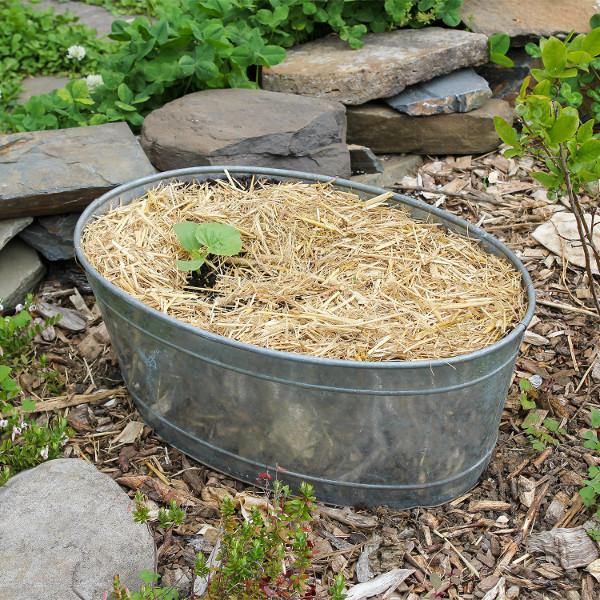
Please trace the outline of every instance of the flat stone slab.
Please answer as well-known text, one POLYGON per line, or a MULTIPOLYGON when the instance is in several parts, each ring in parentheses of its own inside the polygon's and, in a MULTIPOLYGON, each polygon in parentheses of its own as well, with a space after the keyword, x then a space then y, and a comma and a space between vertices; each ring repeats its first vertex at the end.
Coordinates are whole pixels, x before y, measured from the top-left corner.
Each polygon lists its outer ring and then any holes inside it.
POLYGON ((115 481, 82 459, 55 459, 17 475, 0 488, 0 501, 3 517, 0 521, 0 538, 2 542, 2 568, 0 572, 0 597, 12 600, 101 600, 111 589, 114 575, 119 574, 124 585, 135 590, 140 586, 138 575, 142 570, 154 570, 154 541, 146 525, 135 523, 132 516, 132 502, 115 481))
POLYGON ((49 76, 38 76, 29 78, 22 81, 22 91, 19 95, 19 102, 24 103, 33 96, 39 95, 51 92, 64 86, 71 80, 67 77, 49 76))
POLYGON ((366 145, 379 154, 389 154, 402 153, 446 155, 463 154, 478 154, 490 151, 498 147, 500 143, 493 124, 493 116, 499 116, 511 122, 513 118, 512 109, 507 102, 497 99, 490 99, 482 107, 467 113, 455 113, 416 117, 399 113, 385 104, 371 103, 357 107, 350 107, 347 112, 348 124, 348 143, 366 145))
POLYGON ((342 104, 323 99, 251 89, 224 89, 196 92, 169 103, 147 116, 142 127, 141 144, 154 165, 161 170, 203 165, 248 165, 281 168, 338 176, 350 176, 350 156, 345 142, 346 132, 345 108, 342 104))
MULTIPOLYGON (((0 252, 0 302, 5 310, 14 309, 17 304, 22 303, 29 292, 33 292, 45 273, 45 268, 36 251, 19 239, 12 239, 0 252)), ((0 598, 4 597, 1 592, 2 588, 0 584, 0 598)), ((0 523, 0 539, 2 539, 1 527, 0 523)), ((0 498, 0 507, 3 504, 0 498)), ((2 576, 0 573, 0 581, 2 576)))
POLYGON ((461 11, 462 19, 471 30, 489 36, 502 31, 513 38, 520 38, 524 41, 530 37, 549 36, 559 33, 568 33, 572 31, 583 33, 590 31, 589 19, 600 10, 597 0, 464 0, 461 11))
POLYGON ((488 59, 487 38, 482 35, 458 30, 430 27, 416 30, 409 29, 365 35, 363 48, 354 50, 336 36, 329 36, 291 49, 283 63, 264 70, 262 84, 265 89, 282 92, 325 97, 351 105, 359 105, 374 99, 394 96, 409 86, 461 68, 486 63, 488 59))
POLYGON ((0 250, 12 239, 20 232, 33 222, 32 218, 26 217, 28 218, 10 219, 0 221, 0 250))
POLYGON ((421 116, 459 112, 468 112, 481 106, 493 95, 486 80, 471 69, 462 69, 449 74, 440 76, 433 79, 408 88, 396 96, 386 99, 386 103, 397 111, 415 116, 421 116))
POLYGON ((47 259, 51 261, 66 260, 75 257, 74 242, 74 232, 80 213, 70 213, 72 214, 42 217, 38 218, 34 223, 21 232, 20 237, 30 245, 37 250, 47 259))
POLYGON ((0 135, 0 219, 16 217, 66 213, 80 210, 100 195, 118 185, 154 173, 154 169, 126 123, 112 123, 96 126, 0 135))

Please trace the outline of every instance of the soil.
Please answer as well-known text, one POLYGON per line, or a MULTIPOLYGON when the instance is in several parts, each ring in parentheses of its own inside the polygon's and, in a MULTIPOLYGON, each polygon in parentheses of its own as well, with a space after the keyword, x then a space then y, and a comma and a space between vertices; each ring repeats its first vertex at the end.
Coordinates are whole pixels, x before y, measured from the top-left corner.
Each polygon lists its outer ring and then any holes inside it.
MULTIPOLYGON (((582 432, 590 426, 590 406, 600 406, 600 382, 592 377, 594 361, 600 352, 600 321, 589 312, 589 293, 582 269, 572 268, 534 242, 529 233, 552 215, 553 205, 529 176, 532 165, 514 163, 495 153, 477 159, 469 157, 425 162, 416 180, 403 180, 402 187, 425 189, 425 199, 484 227, 504 241, 522 257, 534 280, 540 302, 531 331, 539 336, 523 344, 502 417, 497 446, 490 465, 475 488, 443 507, 397 511, 383 507, 372 510, 353 510, 344 516, 330 511, 320 513, 315 524, 315 580, 327 584, 334 573, 342 572, 351 585, 357 582, 357 561, 362 554, 360 574, 368 562, 372 576, 398 567, 415 570, 388 599, 438 598, 495 600, 499 598, 593 600, 600 596, 600 584, 582 567, 569 567, 551 552, 539 553, 528 544, 537 533, 579 526, 592 517, 577 495, 591 465, 600 465, 600 458, 582 446, 582 432), (538 374, 543 379, 536 400, 539 409, 558 420, 566 433, 541 453, 534 450, 520 427, 526 414, 519 404, 518 380, 538 374), (439 186, 446 186, 447 195, 439 192, 439 186)), ((141 421, 121 381, 116 358, 107 340, 92 334, 102 322, 87 284, 73 262, 53 267, 39 294, 42 299, 72 307, 68 298, 77 287, 91 313, 87 332, 75 334, 57 328, 54 341, 39 341, 39 351, 48 354, 49 363, 61 373, 68 394, 60 402, 75 405, 55 411, 65 414, 76 434, 65 449, 65 456, 81 456, 124 485, 130 494, 141 481, 148 496, 160 505, 173 493, 188 504, 185 523, 174 531, 164 532, 153 523, 157 552, 157 567, 166 585, 177 585, 185 598, 192 592, 194 554, 199 549, 209 551, 214 540, 200 533, 206 525, 218 527, 220 500, 227 494, 252 493, 252 488, 194 462, 160 438, 146 425, 137 439, 125 444, 113 442, 131 420, 141 421)), ((35 381, 22 380, 23 388, 36 395, 35 381)), ((210 284, 211 273, 206 271, 200 283, 210 284)))

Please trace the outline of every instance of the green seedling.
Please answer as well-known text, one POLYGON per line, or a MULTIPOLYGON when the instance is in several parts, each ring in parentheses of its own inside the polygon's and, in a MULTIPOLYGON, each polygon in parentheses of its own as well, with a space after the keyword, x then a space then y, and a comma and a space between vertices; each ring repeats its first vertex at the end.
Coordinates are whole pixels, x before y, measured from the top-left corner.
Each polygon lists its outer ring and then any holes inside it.
POLYGON ((184 271, 196 271, 200 269, 209 255, 222 256, 233 256, 241 253, 242 245, 240 233, 236 228, 230 225, 218 223, 197 223, 189 221, 184 221, 174 225, 174 230, 183 249, 190 254, 190 260, 177 260, 177 269, 184 271))

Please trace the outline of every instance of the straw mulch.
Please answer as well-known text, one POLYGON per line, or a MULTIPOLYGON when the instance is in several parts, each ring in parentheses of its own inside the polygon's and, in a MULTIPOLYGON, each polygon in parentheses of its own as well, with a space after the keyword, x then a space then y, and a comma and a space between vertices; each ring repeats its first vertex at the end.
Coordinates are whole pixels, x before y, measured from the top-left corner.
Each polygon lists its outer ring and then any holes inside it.
POLYGON ((387 195, 363 202, 356 195, 327 186, 298 183, 271 184, 254 181, 245 186, 231 181, 206 184, 174 184, 154 189, 139 201, 116 209, 90 223, 83 234, 83 249, 93 266, 106 278, 144 303, 182 321, 237 340, 267 348, 322 357, 368 361, 447 358, 483 348, 502 338, 522 317, 527 306, 520 276, 506 260, 485 253, 476 242, 446 231, 440 225, 415 222, 406 212, 385 206, 387 195), (211 288, 190 288, 187 274, 176 270, 176 258, 188 258, 178 243, 172 225, 183 220, 230 223, 242 232, 243 255, 212 261, 218 277, 211 288))

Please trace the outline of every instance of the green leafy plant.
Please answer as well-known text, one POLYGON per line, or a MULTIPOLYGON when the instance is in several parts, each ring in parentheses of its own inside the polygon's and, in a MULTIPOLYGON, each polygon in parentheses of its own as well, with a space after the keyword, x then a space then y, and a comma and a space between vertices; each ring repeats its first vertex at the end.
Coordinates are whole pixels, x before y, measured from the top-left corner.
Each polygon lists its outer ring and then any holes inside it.
POLYGON ((198 223, 186 221, 175 224, 174 229, 182 248, 190 254, 190 260, 177 260, 177 268, 184 271, 197 271, 202 266, 209 255, 222 256, 233 256, 241 253, 242 245, 240 233, 236 228, 230 225, 218 223, 198 223))
POLYGON ((0 131, 23 131, 92 125, 125 120, 135 129, 139 127, 148 112, 187 93, 205 89, 231 87, 257 88, 261 68, 278 64, 285 59, 285 48, 334 31, 352 47, 361 46, 363 35, 369 31, 379 32, 401 27, 420 27, 439 20, 450 26, 459 25, 461 0, 387 0, 380 2, 365 0, 328 0, 324 2, 305 0, 161 0, 152 5, 157 18, 152 22, 141 16, 130 22, 115 20, 110 37, 118 43, 102 56, 96 67, 86 66, 86 78, 73 81, 61 90, 34 97, 10 111, 0 111, 0 131))
POLYGON ((508 157, 527 155, 534 157, 545 165, 546 170, 533 172, 532 176, 545 187, 553 197, 566 196, 576 220, 579 237, 584 254, 589 284, 595 308, 600 315, 600 300, 593 277, 592 264, 600 269, 600 252, 593 240, 593 222, 586 218, 581 201, 582 196, 588 192, 588 185, 600 179, 600 138, 595 132, 595 121, 592 116, 585 120, 577 107, 569 105, 562 94, 565 84, 581 76, 591 75, 597 79, 596 64, 600 55, 600 28, 596 28, 586 35, 570 35, 564 42, 554 37, 542 39, 538 45, 543 68, 531 70, 531 76, 526 78, 522 85, 516 108, 522 128, 520 132, 500 117, 494 119, 497 131, 503 142, 510 147, 504 154, 508 157), (529 88, 532 78, 536 82, 530 92, 529 88))
MULTIPOLYGON (((205 600, 227 600, 232 599, 257 600, 270 597, 296 599, 313 598, 315 590, 309 581, 309 571, 311 567, 312 545, 309 539, 313 517, 315 499, 311 485, 302 483, 297 497, 292 496, 290 488, 275 480, 261 509, 253 507, 247 519, 239 515, 232 499, 225 499, 221 507, 222 533, 215 563, 209 564, 203 554, 197 555, 196 574, 208 581, 205 600)), ((337 600, 345 599, 343 578, 336 577, 330 590, 330 598, 337 600)), ((270 483, 270 476, 265 473, 260 476, 266 483, 270 483)))
POLYGON ((127 588, 121 584, 119 576, 115 576, 113 583, 113 589, 109 597, 112 600, 179 600, 179 593, 177 589, 172 587, 163 588, 156 585, 160 579, 159 575, 151 571, 143 571, 138 575, 143 584, 138 591, 132 592, 127 588))
POLYGON ((77 19, 70 14, 58 14, 50 9, 44 9, 14 0, 6 0, 0 4, 0 110, 11 103, 19 93, 21 80, 26 76, 44 74, 78 75, 83 72, 93 72, 98 63, 99 56, 110 52, 113 44, 97 39, 94 29, 77 23, 77 19), (69 58, 69 47, 79 46, 84 48, 85 56, 80 60, 69 58))
POLYGON ((182 525, 185 518, 185 511, 178 505, 176 501, 172 500, 169 504, 166 509, 164 508, 159 509, 158 518, 161 526, 166 529, 172 527, 182 525))
POLYGON ((133 518, 135 522, 142 523, 147 523, 150 517, 150 511, 145 503, 146 499, 145 495, 140 491, 136 491, 134 498, 135 507, 133 511, 133 518))
POLYGON ((600 441, 598 438, 598 434, 596 430, 600 429, 600 411, 594 407, 592 407, 591 412, 591 421, 592 429, 585 432, 584 431, 583 438, 585 441, 583 445, 587 449, 595 450, 600 452, 600 441))
POLYGON ((531 410, 521 424, 521 427, 526 435, 533 449, 539 452, 543 451, 548 445, 559 445, 560 441, 556 436, 566 435, 566 431, 560 427, 560 423, 555 419, 550 417, 542 418, 535 410, 531 410))
POLYGON ((590 529, 585 531, 588 535, 593 541, 600 542, 600 529, 590 529))
MULTIPOLYGON (((591 465, 588 469, 588 479, 584 482, 584 486, 579 492, 585 506, 591 508, 596 507, 596 517, 600 519, 600 468, 591 465)), ((584 447, 591 450, 600 451, 600 443, 597 430, 600 429, 600 411, 593 406, 590 413, 592 429, 583 433, 584 447)))
POLYGON ((519 399, 521 407, 525 410, 531 410, 536 408, 536 404, 535 400, 530 397, 534 389, 531 383, 526 379, 521 379, 519 382, 519 391, 520 389, 519 399))
POLYGON ((510 37, 505 33, 497 33, 488 38, 488 45, 490 57, 490 62, 506 67, 513 67, 515 62, 506 55, 510 47, 510 37))

